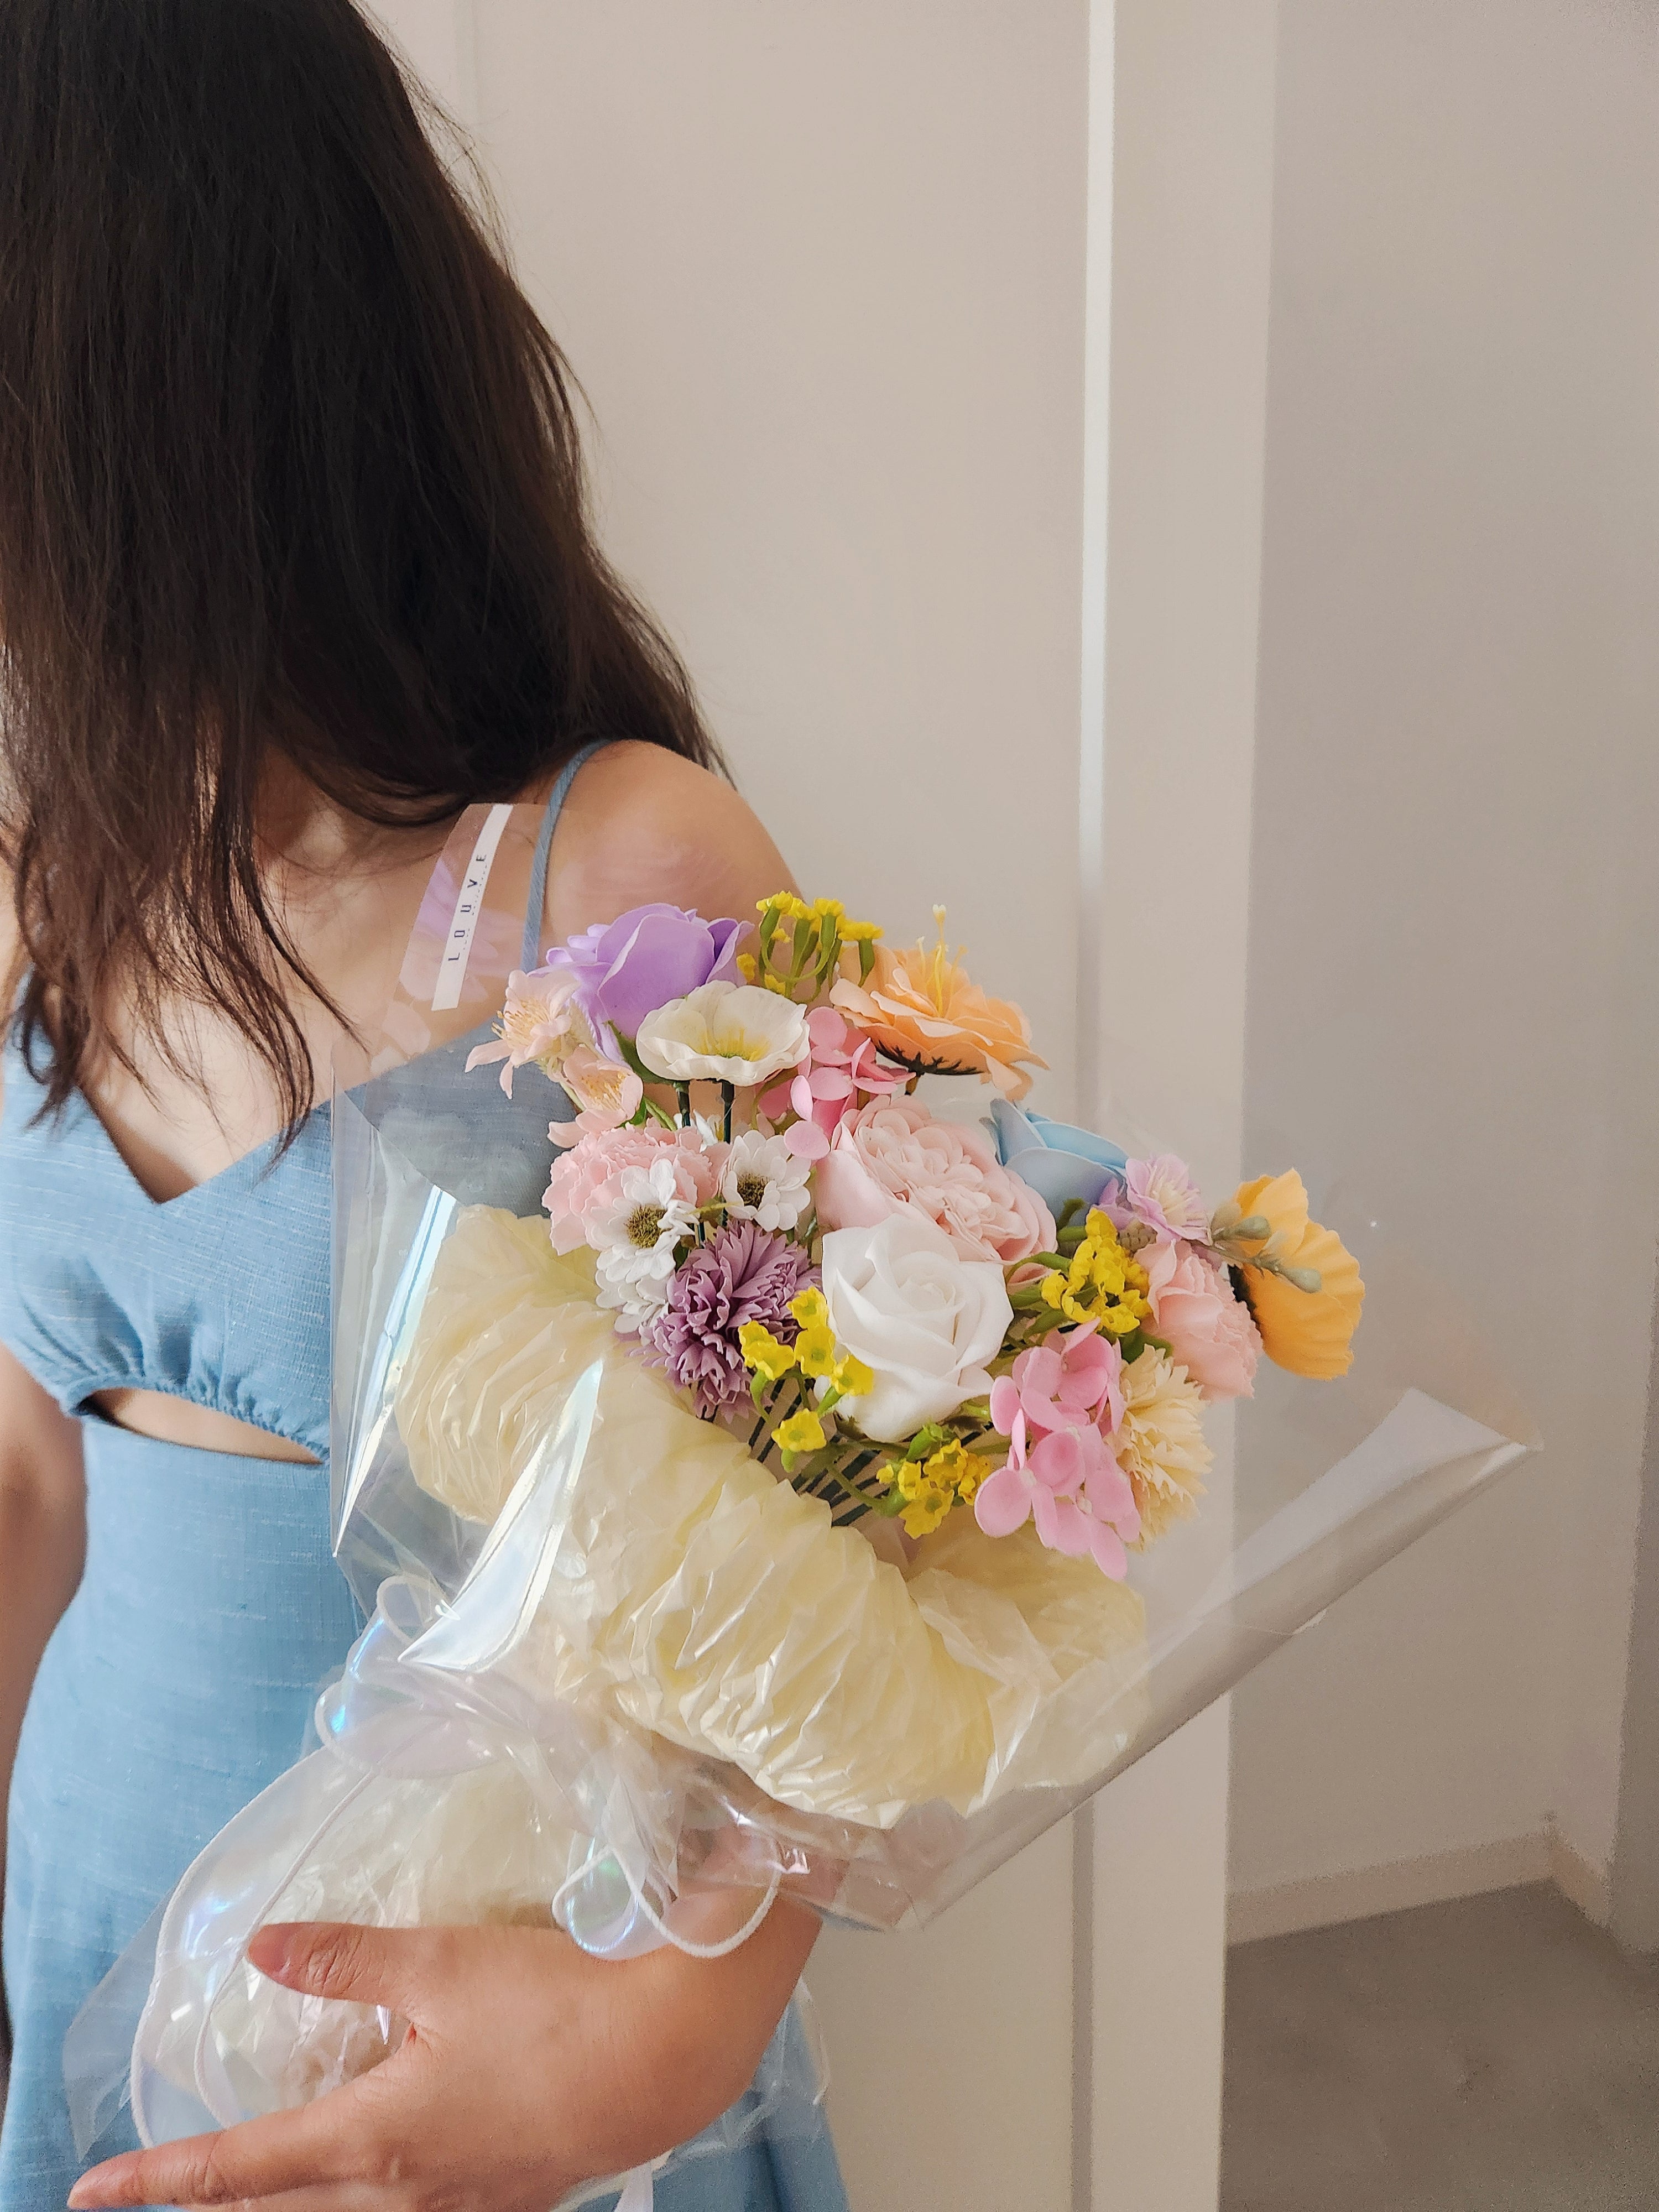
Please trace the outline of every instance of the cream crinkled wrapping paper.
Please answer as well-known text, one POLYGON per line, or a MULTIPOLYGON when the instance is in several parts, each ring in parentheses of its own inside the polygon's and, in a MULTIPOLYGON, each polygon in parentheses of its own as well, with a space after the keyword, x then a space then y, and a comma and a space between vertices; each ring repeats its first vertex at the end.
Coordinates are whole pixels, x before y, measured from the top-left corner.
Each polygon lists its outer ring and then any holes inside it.
POLYGON ((647 1367, 596 1305, 590 1255, 554 1254, 544 1223, 479 1206, 459 1211, 437 1261, 398 1394, 396 1419, 417 1483, 471 1519, 492 1521, 557 1423, 573 1384, 597 1360, 605 1360, 597 1423, 560 1516, 553 1570, 527 1637, 507 1666, 538 1696, 605 1702, 617 1718, 690 1750, 733 1762, 769 1796, 798 1811, 882 1829, 934 1799, 967 1814, 1017 1787, 1078 1784, 1105 1769, 1131 1739, 1144 1714, 1145 1623, 1140 1598, 1092 1565, 1042 1549, 1030 1529, 993 1541, 962 1513, 923 1542, 906 1571, 881 1558, 857 1529, 834 1527, 828 1506, 781 1483, 721 1427, 699 1420, 660 1371, 647 1367))

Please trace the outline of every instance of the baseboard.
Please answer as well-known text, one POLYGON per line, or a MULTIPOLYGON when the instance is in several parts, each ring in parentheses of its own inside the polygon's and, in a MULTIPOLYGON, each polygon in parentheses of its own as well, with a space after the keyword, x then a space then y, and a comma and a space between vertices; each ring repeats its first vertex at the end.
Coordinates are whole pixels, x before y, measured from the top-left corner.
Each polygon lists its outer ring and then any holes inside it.
POLYGON ((1229 1944, 1251 1942, 1553 1878, 1590 1918, 1606 1921, 1606 1907, 1596 1912, 1571 1882, 1582 1880, 1592 1893, 1597 1881, 1595 1872, 1553 1834, 1543 1832, 1267 1887, 1235 1892, 1229 1900, 1229 1944))
POLYGON ((1611 1871, 1596 1866, 1583 1856, 1553 1829, 1548 1837, 1550 1875, 1562 1893, 1596 1926, 1607 1927, 1612 1913, 1611 1871))

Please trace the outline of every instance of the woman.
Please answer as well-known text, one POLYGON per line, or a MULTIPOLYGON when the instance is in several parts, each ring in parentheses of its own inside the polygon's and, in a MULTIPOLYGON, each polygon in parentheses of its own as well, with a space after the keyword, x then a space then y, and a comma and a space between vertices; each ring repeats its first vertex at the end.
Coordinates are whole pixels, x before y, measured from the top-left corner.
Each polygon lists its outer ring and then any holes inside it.
MULTIPOLYGON (((816 1923, 785 1905, 732 1957, 596 1965, 550 1930, 266 1930, 255 1963, 295 1989, 391 2006, 414 2025, 393 2061, 305 2110, 109 2165, 76 2184, 60 2052, 73 2014, 209 1837, 297 1755, 317 1680, 342 1659, 356 1626, 327 1534, 328 1123, 315 1109, 337 1045, 374 1024, 447 830, 470 802, 514 802, 513 853, 532 947, 649 899, 740 914, 784 878, 770 841, 723 781, 682 670, 594 548, 562 358, 426 142, 392 60, 346 0, 0 0, 0 847, 15 1018, 5 1058, 0 1187, 0 1763, 10 1770, 3 1948, 14 2054, 0 2148, 0 2212, 86 2204, 281 2199, 296 2212, 368 2212, 434 2203, 544 2211, 579 2179, 629 2169, 702 2129, 742 2092, 806 1959, 816 1923)), ((844 2202, 823 2136, 698 2161, 660 2189, 663 2208, 841 2207, 844 2202)), ((526 1138, 520 1211, 532 1210, 546 1167, 545 1103, 526 1138)))

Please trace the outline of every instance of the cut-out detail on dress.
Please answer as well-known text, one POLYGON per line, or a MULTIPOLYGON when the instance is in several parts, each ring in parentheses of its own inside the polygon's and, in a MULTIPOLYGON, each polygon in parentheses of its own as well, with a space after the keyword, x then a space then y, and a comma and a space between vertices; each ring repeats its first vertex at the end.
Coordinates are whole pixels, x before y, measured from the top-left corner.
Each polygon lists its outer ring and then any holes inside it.
POLYGON ((282 1434, 162 1391, 138 1389, 98 1390, 86 1402, 89 1411, 107 1425, 164 1444, 229 1456, 316 1467, 321 1462, 310 1449, 282 1434))

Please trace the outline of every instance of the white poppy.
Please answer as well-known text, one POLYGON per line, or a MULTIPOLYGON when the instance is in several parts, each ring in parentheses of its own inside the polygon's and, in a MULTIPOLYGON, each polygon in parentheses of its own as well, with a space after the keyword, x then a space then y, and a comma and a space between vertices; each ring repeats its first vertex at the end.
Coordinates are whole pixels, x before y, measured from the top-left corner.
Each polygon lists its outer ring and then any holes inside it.
POLYGON ((726 1161, 720 1186, 729 1218, 750 1220, 765 1231, 788 1231, 809 1209, 811 1163, 793 1155, 784 1137, 749 1129, 734 1139, 726 1161))
POLYGON ((838 1409, 877 1442, 901 1442, 928 1421, 944 1420, 966 1400, 989 1393, 988 1362, 997 1355, 1013 1316, 1001 1265, 966 1259, 934 1223, 907 1209, 872 1227, 846 1227, 823 1237, 823 1286, 830 1327, 842 1346, 872 1369, 875 1382, 870 1393, 843 1398, 838 1409))
POLYGON ((716 1080, 745 1089, 758 1087, 809 1057, 811 1041, 805 1009, 779 994, 755 986, 712 981, 656 1010, 641 1025, 634 1042, 639 1059, 653 1073, 677 1083, 716 1080))

